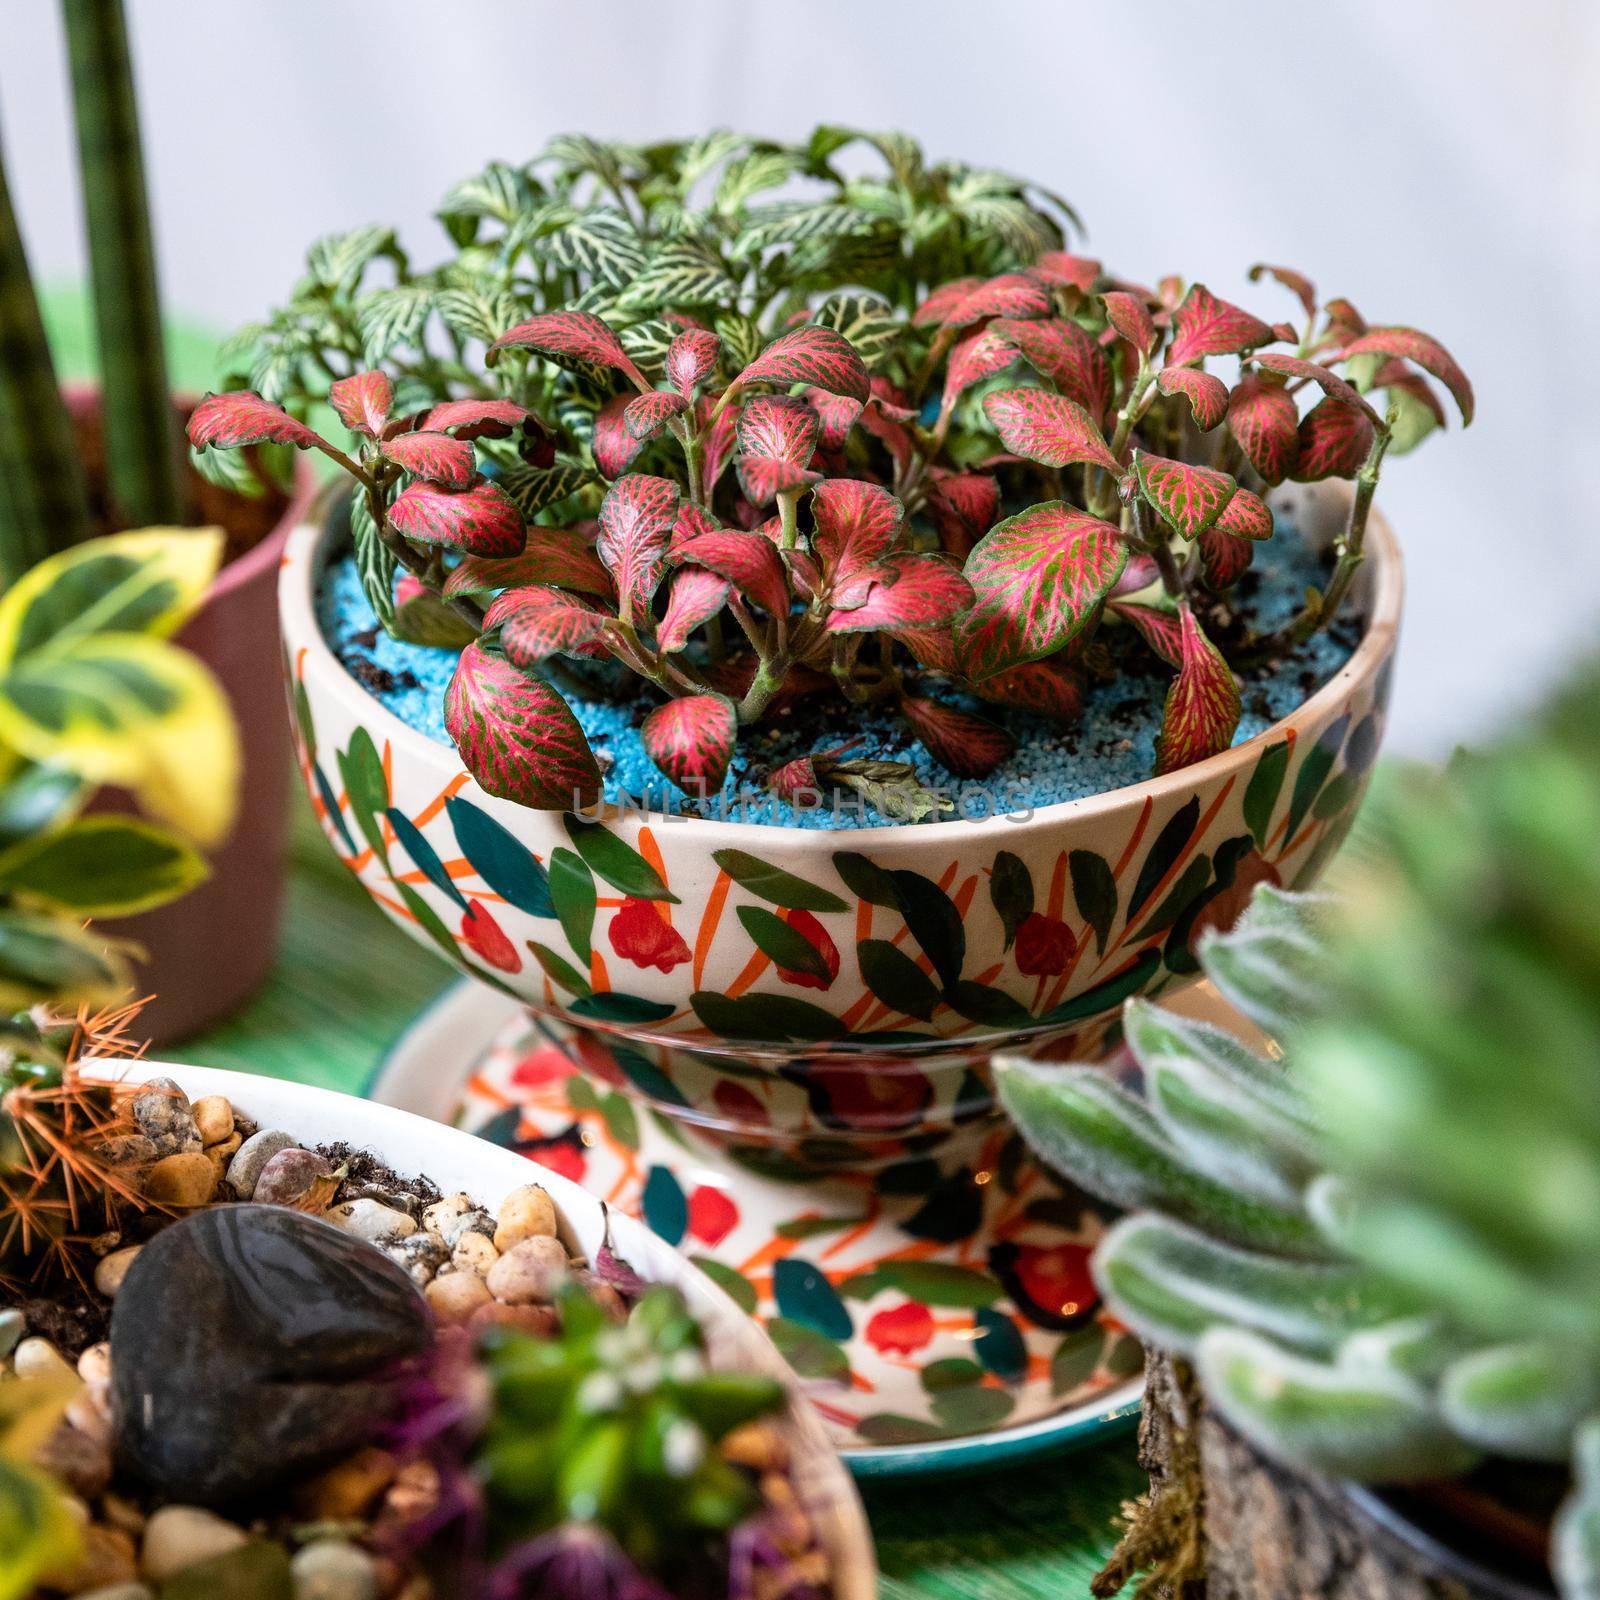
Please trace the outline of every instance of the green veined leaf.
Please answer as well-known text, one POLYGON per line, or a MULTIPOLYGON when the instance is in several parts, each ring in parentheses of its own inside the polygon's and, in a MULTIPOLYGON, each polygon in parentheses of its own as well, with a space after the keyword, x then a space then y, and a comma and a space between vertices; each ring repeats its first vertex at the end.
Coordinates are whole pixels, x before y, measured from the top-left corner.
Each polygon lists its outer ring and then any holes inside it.
POLYGON ((523 173, 503 162, 493 161, 481 172, 457 182, 448 190, 434 213, 458 245, 470 244, 477 236, 480 220, 492 219, 508 225, 534 201, 533 187, 523 173))
POLYGON ((550 466, 542 469, 519 461, 504 468, 495 479, 529 523, 551 506, 559 503, 588 486, 599 485, 601 481, 586 465, 569 457, 560 457, 550 466))
POLYGON ((380 256, 390 256, 403 264, 404 256, 398 249, 394 229, 370 223, 347 231, 328 235, 314 242, 307 254, 307 273, 314 283, 342 295, 353 293, 369 264, 380 256))
POLYGON ((124 916, 147 910, 177 897, 206 879, 210 872, 203 858, 187 844, 139 819, 114 815, 98 815, 82 818, 0 853, 0 892, 86 917, 124 916))
POLYGON ((525 317, 525 308, 510 294, 502 290, 481 287, 440 289, 435 298, 435 306, 446 327, 459 338, 491 344, 525 317))
POLYGON ((398 569, 397 558, 380 537, 364 491, 358 490, 349 501, 349 525, 357 572, 365 596, 381 626, 387 631, 393 631, 395 624, 395 581, 398 569))
POLYGON ((435 291, 428 286, 404 284, 365 293, 356 302, 357 329, 363 345, 363 360, 367 366, 381 366, 397 349, 419 345, 425 324, 434 306, 435 291))
POLYGON ((646 252, 634 224, 619 210, 598 206, 576 213, 570 220, 537 240, 536 250, 552 263, 579 273, 591 281, 614 290, 626 289, 646 268, 646 252))
POLYGON ((623 287, 618 303, 623 309, 634 312, 721 303, 737 295, 737 287, 715 249, 690 240, 666 243, 654 251, 644 268, 623 287))
POLYGON ((868 291, 845 291, 828 296, 816 308, 812 319, 817 325, 832 328, 849 340, 870 372, 878 370, 891 358, 900 339, 902 325, 886 298, 868 291))

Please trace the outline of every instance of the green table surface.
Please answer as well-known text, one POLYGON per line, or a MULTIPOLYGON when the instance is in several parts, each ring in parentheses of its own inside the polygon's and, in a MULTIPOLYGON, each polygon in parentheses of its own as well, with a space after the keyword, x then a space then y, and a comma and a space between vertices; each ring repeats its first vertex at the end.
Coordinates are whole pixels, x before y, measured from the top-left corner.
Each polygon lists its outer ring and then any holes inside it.
MULTIPOLYGON (((266 985, 239 1015, 181 1047, 163 1052, 172 1059, 255 1072, 360 1093, 383 1055, 414 1017, 451 979, 442 962, 387 922, 335 859, 297 789, 293 852, 278 958, 266 985)), ((1115 1542, 1112 1521, 1122 1503, 1143 1489, 1129 1434, 1097 1447, 1038 1459, 1019 1467, 961 1478, 874 1485, 863 1492, 877 1542, 884 1600, 1075 1600, 1089 1594, 1089 1582, 1115 1542)), ((82 291, 66 286, 40 295, 61 372, 75 379, 94 375, 91 345, 82 291)), ((214 384, 215 334, 179 322, 168 331, 173 386, 201 392, 214 384)))

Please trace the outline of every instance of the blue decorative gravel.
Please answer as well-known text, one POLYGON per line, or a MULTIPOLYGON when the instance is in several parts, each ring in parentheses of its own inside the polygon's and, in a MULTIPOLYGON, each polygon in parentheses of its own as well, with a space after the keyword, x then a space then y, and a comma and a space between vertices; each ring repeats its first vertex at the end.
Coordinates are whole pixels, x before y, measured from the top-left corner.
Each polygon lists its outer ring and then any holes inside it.
MULTIPOLYGON (((656 701, 634 692, 631 678, 618 683, 625 701, 568 698, 600 761, 609 802, 646 800, 653 810, 725 816, 728 820, 818 828, 898 825, 844 794, 835 808, 797 810, 765 789, 765 774, 789 759, 857 739, 848 756, 910 762, 925 785, 944 791, 957 807, 945 817, 974 819, 1084 798, 1140 782, 1151 774, 1162 705, 1173 674, 1153 659, 1150 673, 1122 673, 1110 684, 1091 680, 1082 720, 1067 729, 1036 716, 965 702, 1006 726, 1018 743, 1013 755, 994 774, 977 781, 955 779, 914 742, 897 716, 840 710, 835 733, 818 736, 813 716, 798 730, 791 714, 743 731, 723 794, 710 802, 690 801, 663 778, 644 753, 636 727, 656 701)), ((441 743, 449 743, 443 720, 443 696, 454 667, 456 652, 402 643, 379 629, 351 559, 331 567, 317 601, 322 628, 337 653, 402 721, 441 743)), ((1234 743, 1245 741, 1288 713, 1337 671, 1352 653, 1357 629, 1343 619, 1263 677, 1241 681, 1244 710, 1234 743)), ((1325 583, 1325 569, 1282 522, 1274 539, 1256 548, 1254 565, 1244 581, 1247 616, 1257 631, 1278 626, 1295 614, 1307 585, 1325 583)))

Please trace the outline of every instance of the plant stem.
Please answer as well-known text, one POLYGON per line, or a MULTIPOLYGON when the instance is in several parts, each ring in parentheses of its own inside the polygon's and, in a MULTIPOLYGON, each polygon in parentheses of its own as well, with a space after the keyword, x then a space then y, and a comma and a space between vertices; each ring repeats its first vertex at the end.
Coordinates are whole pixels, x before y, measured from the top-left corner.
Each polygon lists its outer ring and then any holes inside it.
POLYGON ((0 577, 8 586, 54 551, 71 547, 89 535, 89 512, 82 471, 70 418, 60 393, 2 164, 0 160, 0 577))
POLYGON ((116 515, 135 525, 182 523, 185 509, 179 467, 179 432, 170 397, 133 77, 121 0, 62 0, 69 49, 103 399, 108 492, 116 515))
POLYGON ((780 547, 784 550, 792 550, 796 548, 798 540, 797 517, 797 505, 801 491, 785 491, 776 495, 780 518, 781 540, 780 547))
MULTIPOLYGON (((1154 374, 1146 357, 1141 356, 1140 364, 1127 398, 1118 413, 1116 427, 1109 445, 1112 455, 1122 462, 1133 428, 1146 411, 1153 396, 1154 374)), ((1116 481, 1111 477, 1108 493, 1096 493, 1089 508, 1095 516, 1106 517, 1116 506, 1116 481)))

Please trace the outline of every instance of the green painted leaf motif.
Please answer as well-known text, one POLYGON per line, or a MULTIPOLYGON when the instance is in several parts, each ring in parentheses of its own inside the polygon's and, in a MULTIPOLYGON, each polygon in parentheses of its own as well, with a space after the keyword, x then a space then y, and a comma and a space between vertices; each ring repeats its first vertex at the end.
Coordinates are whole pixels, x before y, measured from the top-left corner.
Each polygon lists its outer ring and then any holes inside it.
POLYGON ((451 932, 427 901, 409 884, 396 882, 394 886, 402 901, 429 939, 455 964, 461 964, 464 959, 462 952, 451 932))
POLYGON ((1303 759, 1292 790, 1286 833, 1291 840, 1311 809, 1331 770, 1349 727, 1350 718, 1348 713, 1329 725, 1303 759))
POLYGON ((842 1036, 847 1030, 836 1016, 809 1002, 781 995, 744 995, 733 998, 702 990, 690 996, 690 1004, 701 1024, 724 1039, 756 1043, 779 1042, 817 1042, 842 1036))
POLYGON ((957 623, 958 643, 970 675, 977 680, 1054 652, 1070 641, 1093 617, 1125 567, 1129 551, 1116 528, 1060 501, 1040 504, 998 523, 976 544, 968 556, 963 570, 976 595, 969 612, 957 623))
POLYGON ((1172 866, 1194 833, 1200 814, 1199 797, 1191 797, 1162 827, 1141 865, 1129 903, 1129 921, 1143 911, 1146 902, 1172 866))
POLYGON ((943 996, 953 1010, 966 1019, 987 1027, 998 1028, 1017 1028, 1030 1026, 1034 1019, 1025 1006, 999 988, 969 980, 962 980, 950 983, 943 996))
POLYGON ((589 868, 579 856, 561 846, 551 852, 549 864, 549 887, 554 907, 569 946, 587 967, 592 958, 592 934, 597 898, 594 878, 589 868))
POLYGON ((535 916, 550 917, 556 915, 546 872, 538 860, 511 832, 482 809, 458 795, 447 800, 446 809, 459 848, 489 888, 512 905, 535 916))
POLYGON ((320 764, 313 762, 311 769, 312 780, 325 809, 328 824, 334 828, 349 855, 353 856, 359 853, 358 848, 344 818, 338 799, 320 764))
POLYGON ((553 950, 539 942, 530 940, 527 947, 554 984, 575 997, 582 998, 592 993, 591 987, 586 978, 561 956, 553 950))
POLYGON ((1031 875, 1026 865, 1014 853, 1002 851, 995 856, 990 879, 990 899, 1002 922, 1005 934, 1004 949, 1009 950, 1014 942, 1018 928, 1034 909, 1034 893, 1031 875))
POLYGON ((853 1298, 866 1298, 885 1289, 892 1289, 928 1306, 962 1309, 992 1305, 1003 1297, 1003 1288, 996 1278, 979 1270, 933 1261, 884 1261, 845 1281, 840 1287, 840 1292, 853 1298))
POLYGON ((1103 955, 1108 937, 1118 909, 1118 892, 1115 879, 1107 862, 1098 853, 1080 849, 1070 853, 1068 863, 1070 879, 1075 903, 1080 914, 1095 933, 1097 954, 1103 955))
POLYGON ((1098 1368, 1104 1336, 1098 1325, 1067 1334, 1061 1340, 1051 1357, 1050 1378, 1052 1395, 1059 1398, 1074 1394, 1086 1384, 1098 1368))
POLYGON ((639 1134, 637 1117, 630 1099, 619 1091, 612 1091, 600 1100, 600 1113, 608 1134, 618 1144, 631 1151, 639 1150, 639 1134))
POLYGON ((670 892, 650 863, 618 835, 609 831, 604 825, 568 812, 563 819, 566 830, 579 854, 597 876, 632 898, 678 903, 678 897, 670 892))
POLYGON ((913 959, 889 940, 867 939, 857 945, 857 956, 863 981, 875 997, 894 1011, 927 1022, 940 1002, 939 990, 913 959))
POLYGON ((965 931, 960 914, 951 898, 931 880, 913 872, 901 870, 890 873, 897 900, 908 929, 945 983, 951 985, 959 979, 965 955, 965 931))
POLYGON ((824 1273, 812 1263, 795 1255, 775 1262, 773 1270, 773 1290, 775 1300, 781 1315, 831 1339, 842 1341, 852 1337, 853 1325, 850 1313, 824 1273))
POLYGON ((948 1357, 932 1361, 922 1370, 920 1381, 925 1392, 934 1395, 981 1384, 985 1370, 976 1362, 961 1357, 948 1357))
POLYGON ((654 1165, 649 1170, 641 1198, 644 1219, 650 1228, 670 1245, 676 1246, 684 1237, 688 1227, 688 1209, 685 1194, 676 1176, 666 1166, 654 1165))
POLYGON ((469 903, 449 875, 436 851, 412 822, 399 808, 390 806, 385 815, 400 845, 433 885, 465 911, 469 903))
POLYGON ((1037 1020, 1043 1025, 1058 1026, 1092 1017, 1113 1010, 1131 995, 1142 991, 1160 970, 1162 959, 1160 951, 1147 951, 1128 967, 1073 999, 1061 1003, 1037 1020))
POLYGON ((1020 1379, 1027 1369, 1028 1357, 1025 1343, 1015 1321, 1004 1313, 990 1307, 978 1308, 974 1320, 979 1331, 973 1347, 986 1370, 1006 1380, 1020 1379))
POLYGON ((1331 778, 1322 789, 1313 804, 1311 814, 1318 821, 1328 821, 1340 815, 1352 803, 1361 780, 1358 774, 1345 770, 1331 778))
POLYGON ((836 852, 833 857, 835 867, 848 888, 860 899, 876 906, 899 910, 898 892, 891 874, 867 857, 853 852, 836 852))
POLYGON ((953 1432, 974 1432, 996 1427, 1010 1415, 1016 1404, 1015 1396, 1005 1389, 984 1386, 949 1390, 936 1396, 933 1401, 932 1409, 945 1428, 953 1432))
POLYGON ((690 1256, 690 1260, 720 1288, 724 1290, 747 1315, 754 1315, 758 1304, 757 1291, 750 1281, 735 1269, 711 1257, 705 1256, 690 1256))
POLYGON ((802 909, 814 912, 846 912, 849 905, 838 896, 744 851, 733 849, 722 849, 714 852, 713 857, 720 869, 748 892, 786 909, 802 909))
POLYGON ((818 978, 827 986, 834 980, 825 958, 814 944, 784 920, 762 907, 744 906, 737 911, 739 920, 757 947, 782 970, 802 973, 818 978))
POLYGON ((1269 747, 1260 758, 1247 786, 1243 802, 1243 817, 1258 848, 1266 849, 1270 832, 1272 816, 1286 775, 1290 749, 1288 741, 1284 740, 1269 747))
POLYGON ((352 734, 348 749, 337 753, 339 774, 356 824, 377 858, 387 866, 388 848, 379 819, 387 812, 389 805, 388 781, 381 758, 367 728, 358 726, 352 734))
POLYGON ((837 1342, 789 1318, 778 1316, 767 1321, 766 1330, 782 1356, 800 1377, 815 1380, 844 1380, 849 1378, 850 1367, 847 1355, 837 1342))
POLYGON ((1142 943, 1167 929, 1177 922, 1194 899, 1205 891, 1211 879, 1211 861, 1209 855, 1197 854, 1189 862, 1160 904, 1134 936, 1136 943, 1142 943))
POLYGON ((878 1446, 931 1443, 946 1438, 946 1430, 937 1424, 925 1420, 892 1413, 878 1413, 861 1419, 856 1426, 856 1432, 867 1443, 878 1446))

